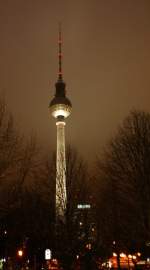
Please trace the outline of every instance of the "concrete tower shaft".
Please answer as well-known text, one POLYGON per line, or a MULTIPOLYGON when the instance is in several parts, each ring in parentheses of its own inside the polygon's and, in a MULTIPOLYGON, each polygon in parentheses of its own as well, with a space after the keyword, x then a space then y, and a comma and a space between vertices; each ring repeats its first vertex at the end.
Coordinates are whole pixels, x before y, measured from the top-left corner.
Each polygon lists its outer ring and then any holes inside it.
POLYGON ((65 122, 63 121, 58 121, 56 122, 57 130, 57 147, 56 166, 56 217, 58 217, 62 219, 64 219, 65 212, 66 208, 67 199, 66 188, 66 165, 65 146, 65 122))

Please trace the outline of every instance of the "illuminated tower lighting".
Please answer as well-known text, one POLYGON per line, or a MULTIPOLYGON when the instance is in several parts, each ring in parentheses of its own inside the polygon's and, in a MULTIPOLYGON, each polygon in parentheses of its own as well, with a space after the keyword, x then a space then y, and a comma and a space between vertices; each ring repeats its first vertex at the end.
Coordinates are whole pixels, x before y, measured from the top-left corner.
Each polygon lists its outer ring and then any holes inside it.
POLYGON ((65 126, 66 124, 65 119, 70 115, 72 107, 70 100, 66 97, 66 93, 65 86, 66 86, 63 80, 62 67, 62 42, 61 29, 59 26, 58 54, 59 64, 59 66, 58 79, 55 85, 56 89, 54 97, 50 103, 49 107, 52 115, 56 120, 57 132, 57 141, 56 162, 56 220, 58 219, 64 221, 65 221, 65 216, 67 200, 66 183, 66 166, 65 145, 65 126))

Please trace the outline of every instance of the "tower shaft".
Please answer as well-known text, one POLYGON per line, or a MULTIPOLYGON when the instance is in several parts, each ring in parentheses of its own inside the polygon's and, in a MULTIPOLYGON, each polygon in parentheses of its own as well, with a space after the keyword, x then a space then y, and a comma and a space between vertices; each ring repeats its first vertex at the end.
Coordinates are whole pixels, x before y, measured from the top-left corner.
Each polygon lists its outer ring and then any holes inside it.
POLYGON ((65 146, 65 121, 59 121, 59 119, 56 123, 57 129, 57 147, 56 166, 56 218, 58 218, 64 220, 65 218, 66 204, 67 200, 66 187, 66 165, 65 146))

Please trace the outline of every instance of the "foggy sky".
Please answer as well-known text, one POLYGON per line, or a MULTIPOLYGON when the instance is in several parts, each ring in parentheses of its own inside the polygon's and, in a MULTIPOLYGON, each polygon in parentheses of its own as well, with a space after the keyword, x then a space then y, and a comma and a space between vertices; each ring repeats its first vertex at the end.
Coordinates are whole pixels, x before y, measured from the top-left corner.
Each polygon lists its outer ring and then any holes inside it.
POLYGON ((57 55, 58 22, 62 21, 63 35, 63 67, 64 79, 67 85, 67 94, 73 105, 72 113, 67 121, 66 130, 66 140, 77 148, 79 152, 88 158, 94 158, 96 154, 102 150, 106 143, 116 131, 123 118, 127 116, 130 110, 135 109, 150 111, 150 11, 150 0, 140 0, 60 0, 0 0, 0 89, 5 96, 10 110, 13 114, 21 131, 26 133, 35 132, 41 145, 48 150, 55 149, 56 143, 56 132, 55 121, 51 116, 48 110, 48 105, 54 94, 55 89, 54 85, 57 79, 58 62, 57 55))

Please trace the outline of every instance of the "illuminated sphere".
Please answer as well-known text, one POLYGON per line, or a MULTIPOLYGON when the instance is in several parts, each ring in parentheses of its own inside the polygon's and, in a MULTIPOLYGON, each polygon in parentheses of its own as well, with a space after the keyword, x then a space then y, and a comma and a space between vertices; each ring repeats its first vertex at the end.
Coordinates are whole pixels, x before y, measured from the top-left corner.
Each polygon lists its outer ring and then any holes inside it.
POLYGON ((70 114, 72 109, 72 105, 70 101, 66 96, 65 91, 65 83, 62 81, 58 81, 56 84, 56 93, 54 97, 50 103, 49 106, 52 116, 56 118, 67 118, 70 114))
POLYGON ((50 105, 50 109, 53 117, 58 118, 58 117, 62 117, 66 118, 70 115, 72 107, 71 103, 68 98, 64 97, 53 97, 55 98, 51 101, 50 105))

